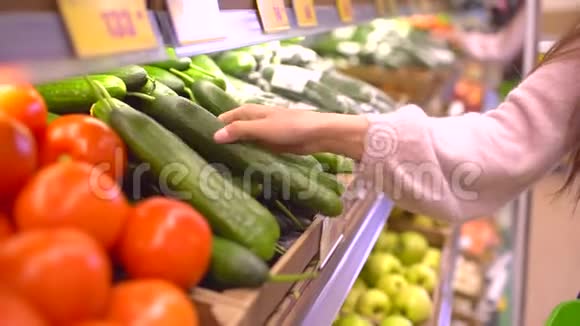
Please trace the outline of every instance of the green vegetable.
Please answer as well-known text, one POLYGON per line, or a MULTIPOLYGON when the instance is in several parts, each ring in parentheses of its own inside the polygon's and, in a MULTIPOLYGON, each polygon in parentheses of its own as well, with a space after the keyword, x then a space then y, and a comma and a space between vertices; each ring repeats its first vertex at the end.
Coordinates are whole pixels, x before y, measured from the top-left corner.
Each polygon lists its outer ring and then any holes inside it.
POLYGON ((187 57, 182 58, 169 59, 167 60, 148 64, 151 66, 153 66, 168 70, 171 69, 175 69, 179 71, 188 70, 191 64, 191 59, 187 57))
POLYGON ((218 116, 223 113, 238 107, 241 105, 237 100, 218 87, 214 84, 206 80, 197 80, 191 87, 194 97, 199 104, 216 116, 218 116))
POLYGON ((371 103, 378 98, 389 100, 394 106, 394 102, 380 90, 369 84, 364 82, 332 70, 327 70, 322 75, 320 82, 325 85, 337 91, 346 95, 355 100, 365 103, 371 103))
POLYGON ((150 95, 155 91, 156 85, 154 80, 150 79, 148 79, 146 83, 137 91, 140 93, 150 95))
POLYGON ((208 278, 214 285, 221 289, 240 288, 256 288, 261 286, 267 282, 294 282, 315 277, 316 273, 308 273, 293 275, 272 275, 267 264, 249 250, 233 242, 215 235, 212 240, 212 252, 208 278))
POLYGON ((323 168, 317 159, 310 155, 298 155, 289 153, 285 153, 280 155, 281 157, 289 162, 296 164, 301 165, 309 169, 313 169, 315 171, 323 171, 323 168))
MULTIPOLYGON (((245 176, 249 173, 256 178, 261 178, 264 190, 273 188, 282 192, 284 196, 289 196, 296 202, 319 211, 328 216, 338 216, 342 211, 342 203, 338 195, 331 190, 321 185, 314 179, 308 178, 305 173, 272 154, 253 145, 240 143, 232 144, 216 144, 213 138, 214 133, 225 125, 209 112, 185 99, 178 97, 159 97, 149 102, 145 102, 141 110, 170 129, 190 146, 204 157, 212 162, 222 163, 233 169, 233 174, 245 176)), ((165 156, 158 152, 157 156, 165 156)))
MULTIPOLYGON (((205 216, 215 233, 243 245, 263 259, 268 260, 273 256, 276 242, 280 235, 279 227, 271 213, 253 198, 224 178, 200 156, 181 141, 178 137, 151 118, 134 109, 126 107, 121 108, 113 107, 108 113, 105 106, 95 106, 95 110, 101 110, 105 112, 96 112, 96 116, 108 122, 124 141, 137 159, 150 164, 151 170, 166 188, 181 199, 188 202, 205 216)), ((175 104, 185 103, 195 105, 182 97, 168 96, 159 96, 160 100, 150 97, 146 111, 155 111, 163 115, 165 111, 170 116, 175 116, 175 109, 183 110, 188 109, 175 104)))
POLYGON ((176 92, 161 82, 157 80, 154 82, 155 86, 155 87, 153 91, 150 95, 155 97, 160 96, 180 96, 176 92))
POLYGON ((147 71, 143 68, 139 66, 135 65, 130 65, 128 66, 122 67, 114 70, 107 73, 106 74, 112 75, 120 78, 126 84, 126 89, 130 91, 136 91, 140 89, 147 83, 148 79, 148 75, 147 71))
POLYGON ((191 58, 192 65, 202 69, 208 73, 214 76, 222 79, 226 79, 226 75, 215 62, 212 58, 207 55, 198 55, 191 58))
POLYGON ((250 53, 243 51, 227 51, 218 57, 216 61, 217 64, 224 73, 239 77, 247 75, 251 72, 256 70, 257 64, 256 59, 250 53))
POLYGON ((190 77, 194 81, 206 80, 211 82, 223 90, 227 89, 226 88, 226 83, 224 79, 215 76, 205 71, 200 68, 192 66, 190 68, 182 72, 184 74, 190 77))
MULTIPOLYGON (((58 114, 81 113, 88 113, 92 105, 98 100, 95 96, 90 86, 84 77, 76 77, 55 82, 38 85, 35 87, 44 99, 49 111, 58 114)), ((123 81, 119 77, 108 75, 90 75, 89 79, 99 82, 112 97, 121 99, 125 97, 127 89, 123 81)))
POLYGON ((238 176, 234 176, 231 181, 235 185, 249 194, 253 197, 257 197, 261 194, 263 189, 262 185, 258 183, 254 180, 246 180, 242 177, 238 176))
POLYGON ((150 77, 162 83, 173 90, 175 92, 180 95, 185 96, 192 98, 191 90, 187 87, 182 79, 167 70, 158 67, 152 66, 144 66, 145 71, 146 70, 150 77))
POLYGON ((352 173, 354 169, 354 162, 352 159, 339 155, 332 153, 315 153, 311 155, 321 164, 325 172, 336 174, 341 173, 352 173))
POLYGON ((55 120, 60 117, 60 116, 51 112, 48 112, 47 117, 47 123, 49 124, 55 120))
POLYGON ((356 112, 355 108, 356 104, 352 99, 335 91, 335 90, 320 83, 312 81, 308 81, 303 92, 304 97, 309 101, 315 104, 318 108, 326 110, 327 112, 331 112, 349 114, 355 114, 356 112))

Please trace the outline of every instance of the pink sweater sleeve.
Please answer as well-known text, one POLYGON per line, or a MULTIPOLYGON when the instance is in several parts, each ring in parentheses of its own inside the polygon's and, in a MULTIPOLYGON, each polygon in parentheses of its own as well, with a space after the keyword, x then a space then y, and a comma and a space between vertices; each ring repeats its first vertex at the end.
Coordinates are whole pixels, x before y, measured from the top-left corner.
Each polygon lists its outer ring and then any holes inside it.
POLYGON ((545 174, 568 152, 580 143, 576 130, 580 130, 580 113, 573 115, 580 102, 580 59, 564 59, 544 65, 521 83, 497 109, 484 114, 471 113, 457 117, 437 118, 429 117, 418 107, 409 105, 393 113, 382 115, 369 115, 370 127, 366 139, 365 152, 360 167, 360 172, 375 189, 384 192, 402 208, 449 220, 462 220, 484 216, 494 212, 545 174))
POLYGON ((514 59, 523 48, 524 40, 526 17, 526 9, 524 5, 516 14, 507 26, 499 32, 492 34, 477 33, 473 32, 467 33, 459 33, 459 43, 467 54, 476 59, 481 61, 504 62, 508 62, 514 59))

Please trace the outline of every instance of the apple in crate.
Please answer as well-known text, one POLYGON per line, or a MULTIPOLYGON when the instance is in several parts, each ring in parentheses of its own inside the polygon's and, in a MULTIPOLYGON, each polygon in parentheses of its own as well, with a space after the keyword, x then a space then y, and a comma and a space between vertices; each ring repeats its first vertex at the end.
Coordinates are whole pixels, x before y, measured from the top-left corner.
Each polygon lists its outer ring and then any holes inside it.
POLYGON ((423 256, 422 264, 426 265, 430 267, 437 273, 438 273, 440 267, 441 261, 441 253, 440 249, 431 247, 427 251, 424 257, 423 256))
POLYGON ((391 301, 389 297, 379 289, 369 289, 360 296, 357 302, 357 312, 361 315, 370 319, 377 321, 384 319, 389 313, 391 309, 391 301))
POLYGON ((416 285, 410 285, 397 295, 394 300, 394 307, 399 313, 415 324, 423 322, 430 318, 433 312, 433 304, 428 292, 424 289, 416 285))
POLYGON ((364 280, 369 287, 374 287, 379 278, 385 274, 400 273, 402 272, 402 267, 401 263, 394 255, 387 253, 379 252, 375 252, 370 255, 363 269, 362 274, 364 280))
POLYGON ((422 287, 426 290, 431 294, 435 288, 437 284, 437 275, 435 271, 430 267, 421 263, 410 266, 405 272, 405 276, 409 283, 417 285, 422 287))
POLYGON ((399 235, 396 233, 391 231, 383 230, 380 234, 377 241, 374 246, 373 250, 376 251, 393 253, 397 250, 399 242, 399 235))
POLYGON ((381 277, 376 284, 376 288, 381 290, 385 293, 391 298, 395 298, 397 294, 405 289, 409 284, 407 280, 403 275, 399 274, 386 274, 381 277))
POLYGON ((333 322, 333 326, 373 326, 373 324, 369 321, 356 314, 352 313, 341 317, 337 319, 333 322))
POLYGON ((355 312, 357 303, 362 294, 367 290, 364 288, 352 288, 341 307, 341 312, 344 313, 351 313, 355 312))
POLYGON ((400 236, 400 242, 399 249, 397 255, 401 262, 405 265, 411 265, 417 263, 421 261, 428 250, 429 249, 429 245, 425 237, 421 234, 417 232, 411 231, 405 231, 400 236))
POLYGON ((398 315, 393 315, 384 319, 379 325, 380 326, 413 326, 413 323, 408 319, 402 316, 398 315))

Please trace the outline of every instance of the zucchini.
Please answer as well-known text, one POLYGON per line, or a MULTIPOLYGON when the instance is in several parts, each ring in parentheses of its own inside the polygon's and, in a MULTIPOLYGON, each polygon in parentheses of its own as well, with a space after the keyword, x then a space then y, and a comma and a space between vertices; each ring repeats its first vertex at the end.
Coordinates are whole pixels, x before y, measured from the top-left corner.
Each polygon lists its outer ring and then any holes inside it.
POLYGON ((220 289, 243 288, 256 288, 261 286, 267 282, 294 282, 315 277, 317 273, 310 273, 286 275, 272 275, 267 264, 249 250, 233 242, 215 235, 212 239, 212 251, 210 265, 207 277, 209 281, 220 289))
MULTIPOLYGON (((246 247, 262 259, 267 260, 273 257, 276 243, 280 235, 280 230, 275 218, 267 209, 246 193, 225 179, 201 157, 175 135, 151 118, 118 100, 108 98, 99 100, 93 108, 93 114, 110 125, 119 135, 138 160, 149 164, 153 173, 160 181, 161 189, 189 203, 203 214, 216 234, 236 242, 246 247)), ((180 97, 163 96, 159 99, 175 101, 176 99, 192 103, 180 97)), ((159 107, 159 111, 164 111, 166 107, 159 107)))
POLYGON ((238 107, 242 105, 237 100, 209 81, 203 80, 198 80, 191 87, 194 97, 199 104, 216 116, 218 116, 223 113, 238 107))
POLYGON ((157 62, 151 63, 147 65, 149 65, 168 70, 171 69, 175 69, 179 71, 188 70, 191 64, 191 59, 187 57, 182 58, 168 59, 168 60, 157 62))
POLYGON ((227 51, 218 57, 216 61, 217 64, 224 73, 239 77, 244 76, 250 73, 256 69, 258 64, 256 60, 253 55, 245 51, 227 51))
MULTIPOLYGON (((84 77, 77 77, 50 83, 42 84, 35 87, 45 101, 49 111, 58 114, 81 113, 88 113, 92 104, 94 104, 98 99, 93 92, 91 87, 84 77)), ((107 75, 92 75, 87 77, 91 80, 99 82, 113 98, 123 99, 126 95, 127 90, 123 80, 115 76, 107 75)))
POLYGON ((128 66, 122 67, 111 71, 105 74, 113 75, 120 78, 125 83, 127 91, 136 91, 140 89, 147 83, 148 79, 148 75, 147 71, 143 68, 139 66, 135 65, 130 65, 128 66))
POLYGON ((150 77, 162 83, 173 90, 175 92, 180 95, 189 97, 191 96, 191 92, 182 79, 167 70, 157 67, 148 65, 143 67, 146 70, 150 77))
POLYGON ((328 216, 338 216, 342 211, 343 207, 339 196, 331 190, 321 185, 309 178, 301 171, 267 151, 250 144, 239 143, 233 144, 216 144, 213 138, 214 133, 225 125, 209 112, 191 102, 179 97, 158 97, 151 101, 146 101, 142 107, 142 111, 151 116, 176 134, 195 150, 208 160, 224 164, 233 169, 233 173, 246 176, 250 172, 254 178, 262 178, 265 191, 269 191, 273 188, 281 192, 284 196, 289 197, 301 204, 319 211, 328 216))

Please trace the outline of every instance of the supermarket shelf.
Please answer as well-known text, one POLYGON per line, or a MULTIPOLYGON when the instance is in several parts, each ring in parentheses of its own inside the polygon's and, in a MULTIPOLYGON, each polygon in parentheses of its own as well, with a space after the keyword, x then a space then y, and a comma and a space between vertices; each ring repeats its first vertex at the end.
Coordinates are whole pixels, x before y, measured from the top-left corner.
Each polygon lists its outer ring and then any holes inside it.
MULTIPOLYGON (((292 8, 286 8, 291 28, 287 31, 267 34, 263 32, 258 15, 257 10, 225 10, 221 12, 226 38, 211 42, 182 46, 178 44, 175 34, 172 30, 170 18, 167 12, 158 12, 158 18, 168 44, 175 46, 177 55, 188 56, 219 51, 247 46, 266 42, 302 36, 307 36, 332 30, 347 25, 340 20, 336 7, 332 6, 318 6, 315 8, 319 26, 311 28, 304 28, 298 27, 292 8)), ((357 25, 371 20, 377 17, 377 13, 373 4, 359 4, 353 6, 355 20, 348 25, 357 25)))
POLYGON ((326 265, 315 280, 311 281, 301 292, 300 296, 284 321, 283 325, 330 325, 335 318, 361 270, 374 244, 385 224, 393 206, 393 202, 381 194, 376 197, 374 202, 370 207, 364 217, 360 217, 360 223, 351 227, 352 233, 347 233, 326 265))
MULTIPOLYGON (((38 83, 65 78, 70 76, 109 70, 123 65, 143 63, 162 60, 167 57, 163 47, 163 40, 157 24, 151 24, 158 41, 158 47, 151 50, 87 59, 79 59, 75 54, 60 15, 56 12, 20 13, 0 13, 0 43, 11 45, 0 48, 0 67, 7 64, 16 66, 31 82, 38 83), (15 40, 26 40, 21 42, 15 42, 15 40)), ((154 21, 153 13, 149 12, 150 21, 154 21)))

